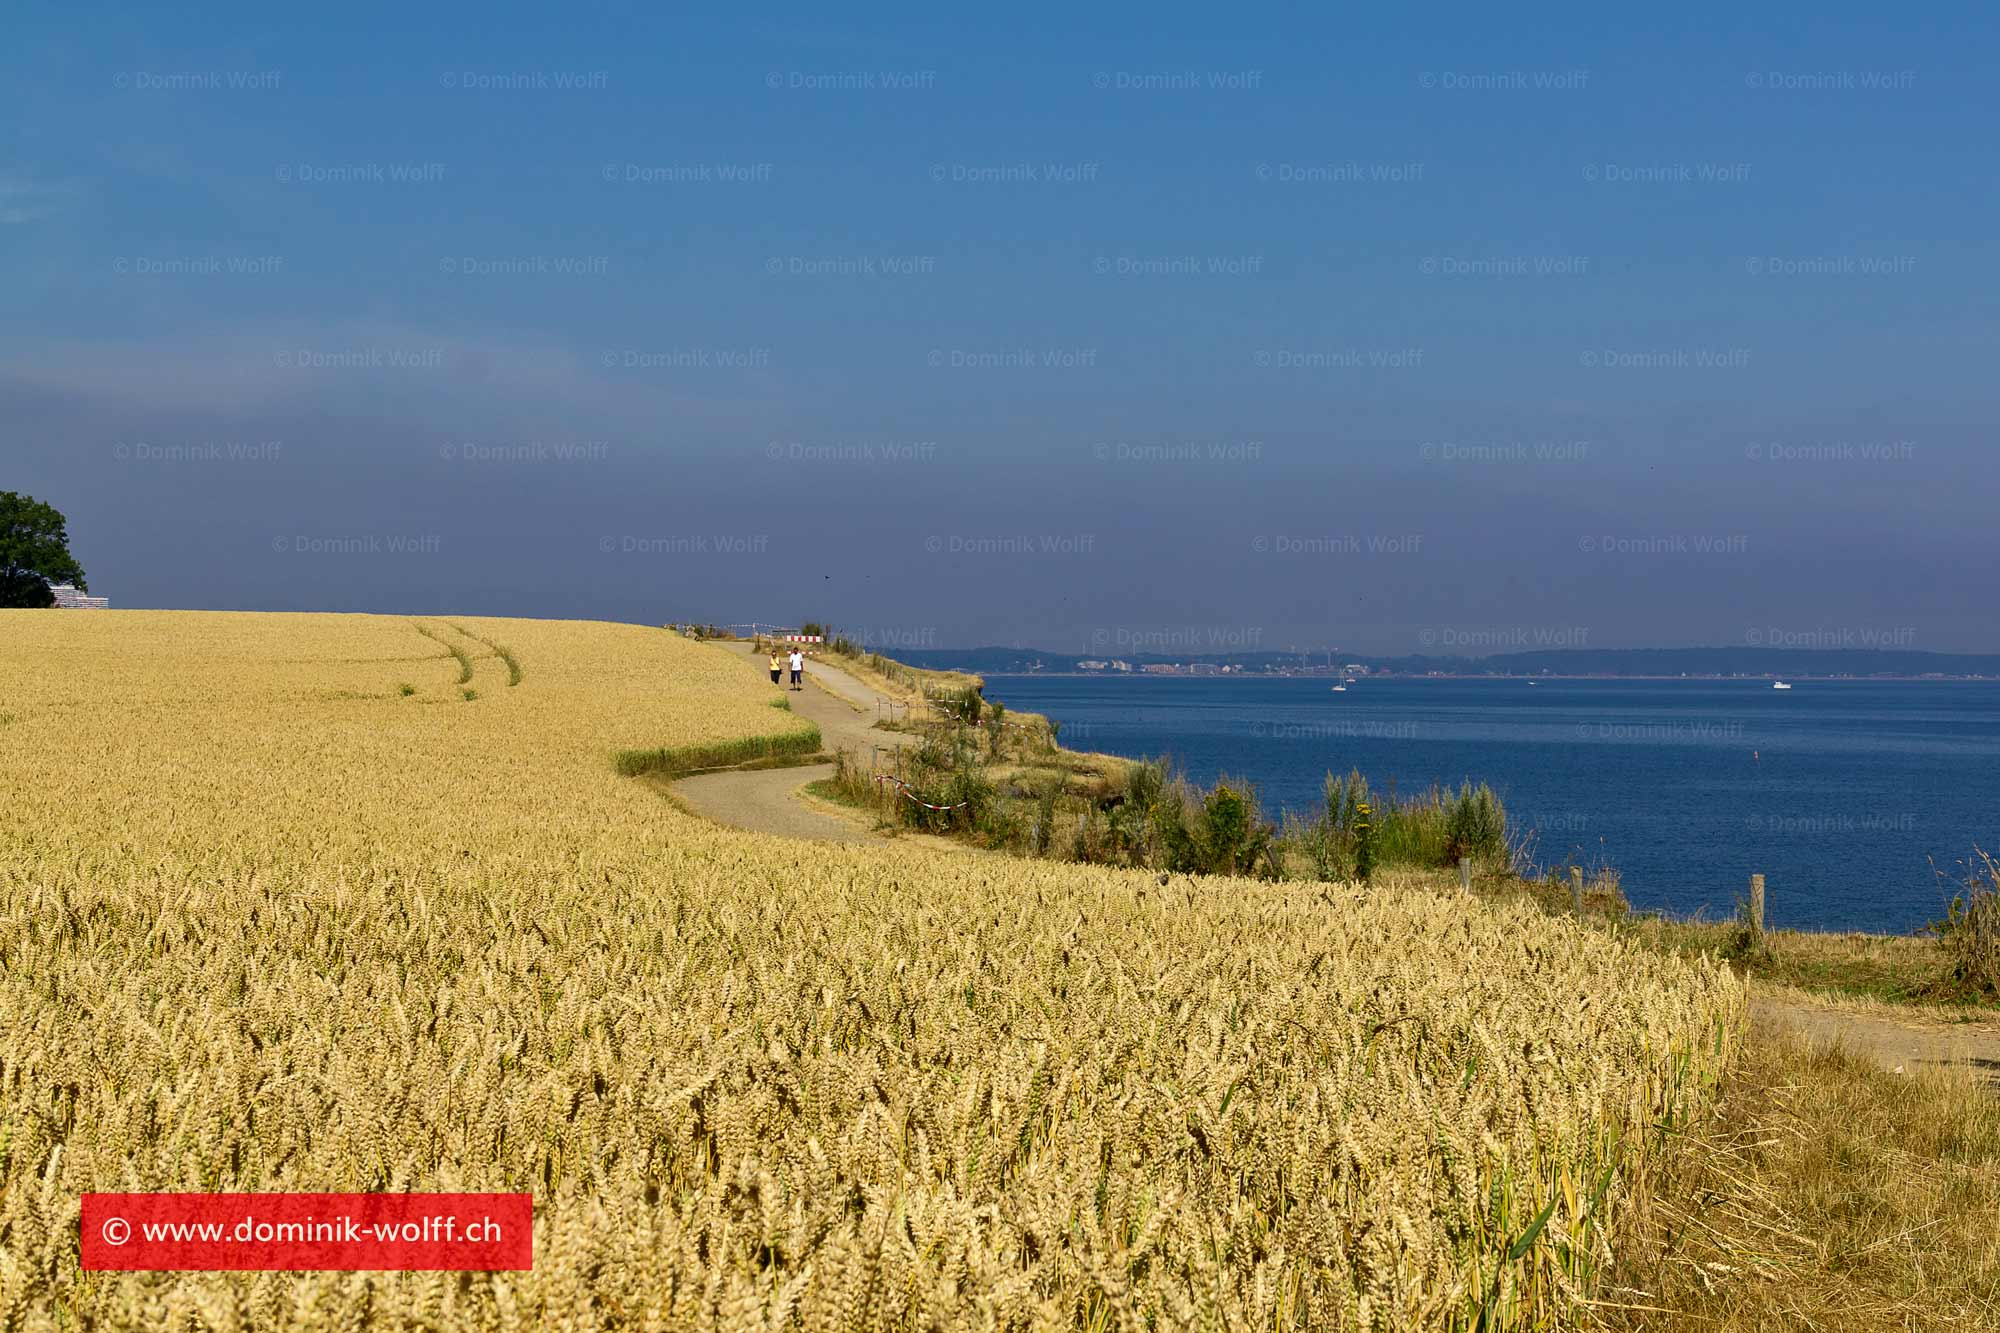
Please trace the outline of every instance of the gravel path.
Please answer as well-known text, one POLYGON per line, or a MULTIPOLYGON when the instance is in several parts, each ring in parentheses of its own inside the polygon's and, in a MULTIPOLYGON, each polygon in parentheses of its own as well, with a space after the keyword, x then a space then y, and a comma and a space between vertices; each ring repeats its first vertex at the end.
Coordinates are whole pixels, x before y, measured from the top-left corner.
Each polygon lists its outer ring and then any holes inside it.
POLYGON ((1985 1022, 1947 1024, 1898 1019, 1833 1007, 1825 1007, 1752 993, 1752 1017, 1798 1033, 1814 1041, 1840 1045, 1857 1054, 1866 1055, 1892 1073, 1912 1074, 1931 1066, 1969 1065, 1989 1080, 2000 1081, 2000 1024, 1985 1022))
MULTIPOLYGON (((802 791, 807 784, 833 775, 832 764, 717 773, 682 779, 671 788, 694 812, 728 825, 789 838, 849 842, 877 840, 871 816, 814 801, 802 791)), ((825 751, 851 750, 866 758, 874 747, 887 752, 900 746, 906 736, 872 728, 887 698, 834 665, 808 660, 803 691, 784 693, 794 712, 819 724, 825 751)), ((767 658, 752 652, 749 644, 724 641, 711 645, 749 660, 761 671, 767 667, 767 658)))

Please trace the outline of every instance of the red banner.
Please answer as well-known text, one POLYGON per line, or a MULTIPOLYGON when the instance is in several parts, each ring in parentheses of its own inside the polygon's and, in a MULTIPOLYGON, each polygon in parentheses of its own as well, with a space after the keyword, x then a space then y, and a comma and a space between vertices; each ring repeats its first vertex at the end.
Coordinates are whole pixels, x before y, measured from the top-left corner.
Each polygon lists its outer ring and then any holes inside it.
POLYGON ((532 1198, 529 1194, 89 1193, 81 1198, 81 1265, 84 1270, 273 1271, 349 1271, 372 1270, 479 1271, 525 1270, 532 1267, 532 1198))

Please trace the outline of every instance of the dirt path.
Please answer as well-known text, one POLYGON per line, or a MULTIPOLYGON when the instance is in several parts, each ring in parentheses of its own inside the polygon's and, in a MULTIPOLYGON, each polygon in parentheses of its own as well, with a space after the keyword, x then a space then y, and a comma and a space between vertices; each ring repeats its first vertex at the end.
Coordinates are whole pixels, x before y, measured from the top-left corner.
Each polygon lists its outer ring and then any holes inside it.
POLYGON ((1796 1001, 1753 990, 1751 1004, 1753 1019, 1794 1031, 1812 1040, 1842 1045, 1851 1051, 1870 1057, 1891 1073, 1913 1074, 1930 1066, 1969 1065, 1988 1080, 2000 1081, 2000 1023, 1980 1022, 1950 1024, 1898 1018, 1796 1001))
POLYGON ((718 773, 685 778, 670 788, 693 812, 730 826, 790 838, 847 842, 872 841, 875 837, 864 822, 810 801, 803 789, 807 784, 833 775, 831 763, 814 766, 718 773))
MULTIPOLYGON (((873 820, 863 814, 815 801, 802 791, 807 784, 833 775, 831 764, 718 773, 683 779, 670 788, 694 812, 725 824, 784 837, 849 842, 874 840, 873 820)), ((819 725, 825 751, 851 750, 865 758, 876 748, 887 754, 908 739, 904 734, 873 729, 886 697, 831 663, 807 662, 804 691, 785 693, 793 711, 819 725)), ((768 659, 752 652, 749 644, 724 642, 713 645, 751 661, 761 671, 768 659)))

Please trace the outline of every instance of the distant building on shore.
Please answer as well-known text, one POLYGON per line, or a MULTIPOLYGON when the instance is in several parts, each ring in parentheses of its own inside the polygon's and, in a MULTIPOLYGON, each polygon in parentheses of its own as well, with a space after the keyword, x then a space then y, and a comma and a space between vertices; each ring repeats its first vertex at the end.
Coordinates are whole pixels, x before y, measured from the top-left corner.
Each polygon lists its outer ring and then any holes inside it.
POLYGON ((1085 671, 1099 671, 1107 669, 1109 664, 1105 660, 1091 659, 1081 659, 1076 663, 1077 669, 1085 671))
POLYGON ((56 584, 50 586, 56 608, 73 609, 109 609, 109 600, 105 597, 87 596, 71 584, 56 584))

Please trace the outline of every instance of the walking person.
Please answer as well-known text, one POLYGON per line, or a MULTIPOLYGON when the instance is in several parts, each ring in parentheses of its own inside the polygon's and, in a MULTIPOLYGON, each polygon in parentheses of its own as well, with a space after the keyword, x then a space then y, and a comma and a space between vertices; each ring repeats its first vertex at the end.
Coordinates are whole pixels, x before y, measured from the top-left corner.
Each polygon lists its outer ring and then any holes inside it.
POLYGON ((774 648, 769 657, 769 668, 771 684, 777 685, 781 683, 781 657, 778 651, 774 648))
POLYGON ((804 665, 804 657, 802 652, 795 644, 789 656, 790 682, 791 689, 795 691, 802 691, 802 680, 804 665))

